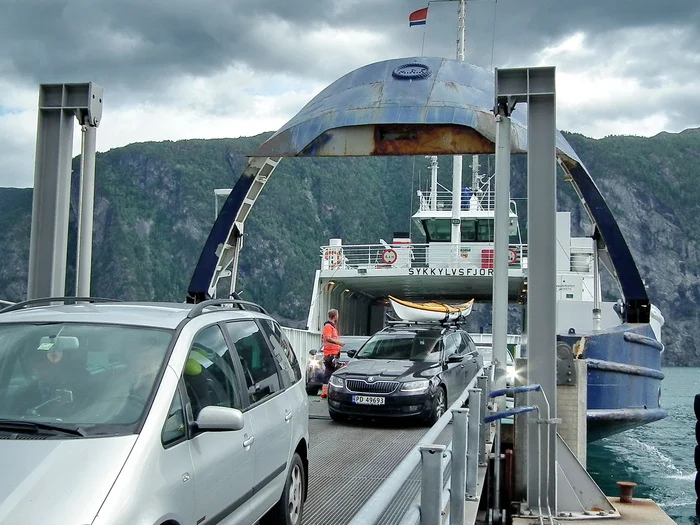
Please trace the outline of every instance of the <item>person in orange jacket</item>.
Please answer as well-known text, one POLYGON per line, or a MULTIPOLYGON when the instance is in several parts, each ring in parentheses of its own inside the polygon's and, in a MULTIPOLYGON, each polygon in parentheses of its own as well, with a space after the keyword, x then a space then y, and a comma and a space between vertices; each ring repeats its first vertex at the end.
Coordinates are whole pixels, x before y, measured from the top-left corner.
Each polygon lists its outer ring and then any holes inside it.
POLYGON ((328 311, 328 320, 324 324, 322 338, 324 369, 324 378, 322 388, 321 397, 326 397, 328 389, 328 383, 331 375, 337 368, 336 363, 340 356, 341 348, 345 343, 340 340, 339 332, 337 326, 339 315, 337 309, 332 309, 328 311))

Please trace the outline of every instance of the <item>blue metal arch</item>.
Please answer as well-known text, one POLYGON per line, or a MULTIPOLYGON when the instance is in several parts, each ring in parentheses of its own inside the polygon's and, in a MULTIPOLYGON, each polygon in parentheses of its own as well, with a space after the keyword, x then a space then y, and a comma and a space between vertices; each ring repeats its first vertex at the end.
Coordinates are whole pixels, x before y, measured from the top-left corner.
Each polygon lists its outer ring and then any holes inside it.
MULTIPOLYGON (((214 274, 231 261, 222 255, 230 248, 240 249, 242 222, 258 196, 254 187, 259 175, 251 166, 268 157, 303 156, 478 154, 494 152, 495 121, 492 111, 494 96, 494 74, 465 62, 442 58, 410 57, 373 63, 346 74, 327 87, 253 153, 248 166, 226 201, 207 239, 188 289, 188 301, 199 301, 209 297, 216 284, 214 274), (431 74, 414 78, 394 74, 399 68, 420 64, 431 74), (233 223, 242 215, 238 227, 233 223)), ((611 211, 587 170, 563 135, 557 131, 556 140, 557 155, 563 167, 569 174, 596 228, 596 234, 607 249, 625 298, 624 319, 629 322, 649 322, 650 306, 644 285, 630 251, 611 211)), ((526 108, 518 106, 512 115, 511 142, 514 153, 527 153, 526 108)), ((274 167, 261 177, 269 176, 274 167)))

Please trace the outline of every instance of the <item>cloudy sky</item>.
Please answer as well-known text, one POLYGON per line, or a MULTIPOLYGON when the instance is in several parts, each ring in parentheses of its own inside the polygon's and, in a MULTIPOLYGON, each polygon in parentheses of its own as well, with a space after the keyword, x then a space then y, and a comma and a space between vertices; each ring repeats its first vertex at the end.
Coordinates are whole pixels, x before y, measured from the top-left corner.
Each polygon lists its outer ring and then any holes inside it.
MULTIPOLYGON (((136 141, 245 136, 278 129, 327 84, 359 66, 391 58, 425 55, 455 57, 456 2, 431 2, 427 26, 408 28, 408 14, 428 4, 419 0, 0 0, 0 186, 32 186, 39 83, 94 82, 104 86, 104 115, 97 135, 100 152, 136 141)), ((691 0, 469 0, 467 8, 467 60, 485 68, 552 65, 557 67, 558 128, 598 138, 613 134, 653 135, 662 131, 677 132, 700 125, 700 1, 691 0)))

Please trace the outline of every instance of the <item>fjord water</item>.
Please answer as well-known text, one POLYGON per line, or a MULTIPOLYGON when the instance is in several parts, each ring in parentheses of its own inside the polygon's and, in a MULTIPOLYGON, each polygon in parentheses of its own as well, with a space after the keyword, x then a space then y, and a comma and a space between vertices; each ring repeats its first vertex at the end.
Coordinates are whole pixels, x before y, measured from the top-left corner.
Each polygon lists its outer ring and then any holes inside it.
POLYGON ((615 481, 632 481, 638 484, 634 492, 635 497, 653 498, 677 524, 696 524, 695 515, 696 495, 694 485, 695 476, 694 451, 696 443, 695 430, 696 419, 693 408, 694 396, 700 392, 700 368, 664 368, 661 402, 670 415, 665 419, 588 445, 588 471, 607 495, 616 496, 620 493, 615 481))

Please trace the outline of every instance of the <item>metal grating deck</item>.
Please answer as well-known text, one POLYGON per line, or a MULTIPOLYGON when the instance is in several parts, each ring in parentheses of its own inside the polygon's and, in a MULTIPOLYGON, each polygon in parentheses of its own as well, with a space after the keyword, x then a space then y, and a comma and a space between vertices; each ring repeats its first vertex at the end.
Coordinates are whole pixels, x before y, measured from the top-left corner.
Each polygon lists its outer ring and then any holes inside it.
MULTIPOLYGON (((310 411, 313 416, 309 421, 310 437, 309 464, 309 489, 303 516, 303 525, 343 525, 349 522, 375 490, 391 473, 429 428, 408 422, 352 421, 348 423, 336 423, 324 416, 326 403, 315 397, 310 397, 310 411)), ((402 491, 379 522, 388 525, 396 522, 420 490, 419 472, 417 468, 408 478, 402 491)), ((444 444, 450 440, 451 427, 448 426, 437 442, 444 444)))

